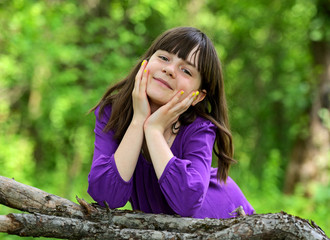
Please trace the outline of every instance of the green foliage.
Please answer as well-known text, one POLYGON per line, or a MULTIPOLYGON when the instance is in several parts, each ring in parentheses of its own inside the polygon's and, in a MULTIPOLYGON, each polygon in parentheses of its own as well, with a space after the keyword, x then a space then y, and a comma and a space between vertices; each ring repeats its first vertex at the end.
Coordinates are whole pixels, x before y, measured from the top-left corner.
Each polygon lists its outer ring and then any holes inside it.
MULTIPOLYGON (((312 94, 317 84, 309 48, 310 41, 330 41, 329 18, 317 7, 327 3, 323 0, 255 1, 177 0, 161 1, 157 0, 129 1, 45 1, 1 0, 0 5, 0 163, 0 175, 14 178, 18 181, 73 200, 76 195, 92 202, 86 191, 88 174, 92 160, 94 118, 93 114, 86 114, 98 101, 109 85, 124 77, 157 35, 170 27, 190 25, 200 28, 212 38, 223 64, 227 95, 236 152, 235 157, 240 163, 232 169, 232 175, 258 213, 285 211, 306 218, 311 218, 324 229, 330 226, 327 214, 330 201, 330 186, 316 185, 314 198, 305 198, 300 189, 292 196, 285 196, 282 192, 286 167, 289 161, 293 143, 297 136, 306 134, 308 119, 307 113, 313 99, 312 94)), ((329 110, 323 109, 318 114, 329 125, 329 110)), ((14 211, 0 205, 0 214, 14 211)), ((5 235, 4 239, 17 239, 5 235)))

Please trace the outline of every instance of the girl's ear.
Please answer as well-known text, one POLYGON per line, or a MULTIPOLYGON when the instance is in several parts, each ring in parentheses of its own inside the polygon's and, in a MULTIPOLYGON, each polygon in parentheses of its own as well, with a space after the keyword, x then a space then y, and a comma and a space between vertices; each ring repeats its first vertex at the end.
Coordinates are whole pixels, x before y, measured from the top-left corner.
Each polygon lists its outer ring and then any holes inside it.
POLYGON ((194 106, 201 101, 206 97, 207 91, 203 89, 204 90, 201 90, 199 94, 196 98, 192 103, 192 106, 194 106))

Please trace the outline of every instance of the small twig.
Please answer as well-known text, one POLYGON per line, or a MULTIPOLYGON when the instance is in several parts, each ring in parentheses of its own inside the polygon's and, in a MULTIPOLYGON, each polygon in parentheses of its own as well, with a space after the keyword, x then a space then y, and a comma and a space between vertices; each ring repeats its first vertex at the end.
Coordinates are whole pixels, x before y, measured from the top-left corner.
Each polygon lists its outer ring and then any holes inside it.
POLYGON ((326 233, 322 230, 324 229, 321 229, 312 219, 311 221, 311 226, 319 230, 324 234, 326 233))
POLYGON ((228 214, 233 215, 234 215, 235 212, 237 216, 246 216, 246 214, 242 206, 239 206, 239 207, 235 209, 235 210, 228 214))
POLYGON ((103 202, 106 207, 106 209, 109 221, 109 224, 112 224, 112 217, 111 210, 107 202, 105 201, 103 201, 103 202))
POLYGON ((87 203, 84 199, 80 199, 77 195, 76 198, 76 199, 81 206, 82 206, 85 211, 87 216, 93 214, 91 213, 97 211, 94 207, 87 203))

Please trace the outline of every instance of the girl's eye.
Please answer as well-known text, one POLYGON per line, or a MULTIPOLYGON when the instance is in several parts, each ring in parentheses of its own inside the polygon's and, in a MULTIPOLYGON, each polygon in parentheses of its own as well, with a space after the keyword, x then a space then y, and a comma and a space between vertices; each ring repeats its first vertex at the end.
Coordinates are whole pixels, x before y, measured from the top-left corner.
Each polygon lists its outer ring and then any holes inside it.
POLYGON ((167 57, 160 55, 159 58, 165 61, 168 61, 169 59, 167 57))
POLYGON ((187 69, 183 68, 182 69, 182 70, 184 73, 190 75, 188 76, 192 76, 191 72, 187 69))

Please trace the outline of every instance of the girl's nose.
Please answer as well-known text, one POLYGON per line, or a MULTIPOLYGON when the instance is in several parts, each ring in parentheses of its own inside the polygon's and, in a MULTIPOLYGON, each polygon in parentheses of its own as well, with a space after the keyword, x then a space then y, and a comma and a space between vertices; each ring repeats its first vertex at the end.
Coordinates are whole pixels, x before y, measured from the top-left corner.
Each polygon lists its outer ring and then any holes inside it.
POLYGON ((170 66, 165 66, 164 68, 163 66, 162 72, 163 72, 167 75, 168 75, 173 78, 175 78, 175 72, 174 67, 170 66))

